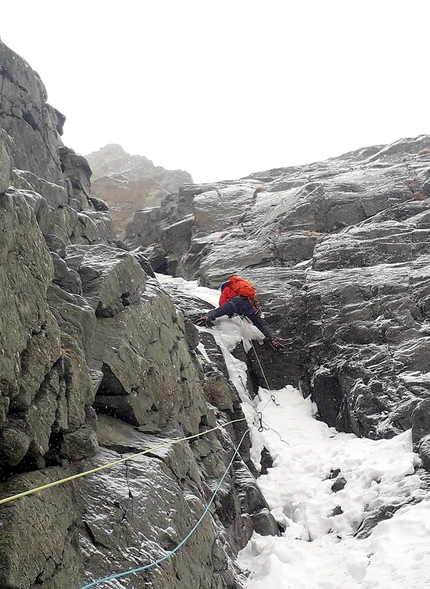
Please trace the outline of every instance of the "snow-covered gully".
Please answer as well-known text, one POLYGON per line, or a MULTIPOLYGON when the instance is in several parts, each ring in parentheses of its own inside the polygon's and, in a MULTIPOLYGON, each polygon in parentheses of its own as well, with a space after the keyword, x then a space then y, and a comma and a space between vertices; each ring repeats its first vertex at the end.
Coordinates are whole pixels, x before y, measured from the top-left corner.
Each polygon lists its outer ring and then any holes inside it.
MULTIPOLYGON (((253 334, 237 320, 219 320, 213 332, 224 353, 230 376, 241 394, 244 411, 251 424, 256 413, 262 411, 264 429, 255 427, 251 430, 253 459, 258 466, 263 445, 269 450, 274 462, 268 473, 259 477, 258 482, 282 531, 279 537, 255 535, 239 555, 238 563, 247 576, 246 589, 422 589, 430 585, 430 552, 427 545, 430 535, 430 501, 417 470, 420 464, 419 458, 412 450, 410 430, 389 440, 361 439, 352 434, 339 433, 316 419, 314 405, 291 386, 275 391, 260 389, 257 397, 251 402, 243 388, 245 366, 229 353, 239 338, 248 338, 253 334)), ((216 305, 218 294, 195 283, 174 279, 184 290, 216 305)))

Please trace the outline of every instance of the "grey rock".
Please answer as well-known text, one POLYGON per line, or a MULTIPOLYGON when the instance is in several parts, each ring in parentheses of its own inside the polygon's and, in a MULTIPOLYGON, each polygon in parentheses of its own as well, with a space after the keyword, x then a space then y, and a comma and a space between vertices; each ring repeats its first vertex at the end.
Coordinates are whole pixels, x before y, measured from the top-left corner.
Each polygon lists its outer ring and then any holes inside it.
POLYGON ((2 68, 0 75, 0 109, 3 114, 0 125, 10 136, 13 141, 10 155, 14 167, 32 172, 39 176, 54 182, 61 180, 62 174, 58 157, 57 150, 61 143, 62 124, 64 123, 64 117, 47 103, 47 95, 45 87, 39 77, 24 60, 0 41, 0 61, 2 68))
POLYGON ((59 344, 54 341, 59 338, 51 322, 49 329, 44 329, 47 320, 46 309, 46 290, 52 278, 53 270, 51 259, 33 213, 24 198, 5 194, 0 197, 0 222, 2 229, 0 233, 0 256, 1 260, 0 275, 0 308, 2 312, 2 327, 0 331, 0 369, 2 376, 3 394, 11 399, 17 396, 19 389, 24 383, 32 388, 26 393, 30 396, 44 374, 44 365, 54 363, 59 344), (41 342, 47 342, 40 347, 35 344, 34 349, 38 354, 33 363, 27 351, 39 337, 41 342), (37 369, 38 377, 27 372, 28 361, 37 369))
POLYGON ((122 235, 127 224, 132 220, 134 213, 138 210, 159 205, 161 201, 173 198, 181 184, 192 182, 191 176, 187 172, 180 170, 166 170, 160 166, 155 166, 147 157, 126 153, 120 145, 110 144, 86 156, 93 172, 92 195, 107 202, 118 234, 122 235))
POLYGON ((45 237, 46 244, 48 248, 51 252, 55 252, 60 258, 64 258, 66 255, 66 245, 62 239, 56 235, 50 234, 46 234, 45 237))
MULTIPOLYGON (((89 580, 126 568, 125 547, 135 563, 164 554, 182 540, 203 512, 221 475, 227 470, 234 448, 247 429, 238 397, 220 376, 213 379, 206 401, 203 364, 193 349, 197 345, 196 328, 187 320, 158 283, 148 261, 116 238, 109 213, 91 194, 90 171, 86 160, 60 144, 64 118, 46 103, 46 92, 39 78, 23 60, 1 44, 1 139, 0 244, 0 443, 1 497, 6 497, 55 482, 112 459, 119 462, 96 477, 64 482, 1 506, 2 548, 0 556, 0 586, 27 589, 35 586, 71 588, 84 585, 84 575, 89 580), (141 452, 144 447, 150 453, 130 463, 122 463, 124 453, 141 452), (222 431, 203 433, 231 419, 242 420, 222 431), (205 434, 200 443, 178 441, 185 436, 205 434)), ((250 468, 249 436, 245 437, 235 463, 247 471, 239 490, 231 473, 204 520, 178 557, 167 562, 165 573, 140 577, 141 585, 177 589, 197 584, 213 589, 240 587, 239 574, 233 562, 237 550, 253 532, 252 517, 245 511, 256 491, 250 468), (234 523, 223 528, 217 513, 234 523), (234 514, 225 509, 232 504, 234 514)), ((164 200, 182 211, 191 206, 191 188, 164 200)), ((178 223, 182 233, 177 243, 190 238, 187 224, 178 223)), ((178 234, 172 229, 169 240, 178 234)))
POLYGON ((13 428, 14 427, 4 427, 0 432, 0 468, 7 466, 15 466, 25 457, 30 445, 30 438, 23 432, 13 428))
POLYGON ((264 508, 259 511, 251 515, 254 531, 263 536, 274 536, 279 535, 279 531, 278 526, 276 522, 270 512, 267 508, 264 508))
POLYGON ((9 188, 10 184, 10 180, 12 168, 11 162, 9 154, 9 149, 10 141, 4 131, 0 128, 0 195, 4 193, 9 188))
POLYGON ((337 492, 341 490, 343 490, 347 483, 346 479, 345 478, 341 476, 342 477, 337 477, 334 483, 332 484, 331 489, 333 492, 337 492))
POLYGON ((182 256, 188 251, 191 243, 192 232, 195 222, 194 217, 190 215, 183 219, 166 227, 163 231, 161 237, 161 244, 165 251, 167 252, 166 263, 168 274, 175 275, 178 262, 182 256))
POLYGON ((76 222, 73 227, 73 243, 89 244, 106 243, 116 242, 116 236, 113 227, 112 221, 109 215, 103 212, 96 212, 91 210, 87 210, 83 212, 78 212, 75 218, 76 222))
POLYGON ((56 220, 55 210, 51 207, 43 196, 31 190, 20 190, 16 192, 14 188, 10 188, 9 194, 14 194, 19 198, 24 197, 34 212, 39 227, 43 234, 47 234, 55 231, 56 220))
POLYGON ((101 369, 105 373, 96 398, 96 408, 105 413, 114 414, 135 425, 151 424, 159 428, 165 427, 168 422, 180 418, 185 431, 196 432, 202 414, 207 413, 202 405, 202 394, 196 367, 190 356, 186 342, 184 325, 167 295, 161 291, 155 281, 148 280, 146 291, 142 296, 143 305, 131 305, 112 317, 100 317, 97 322, 93 352, 93 367, 101 369))
MULTIPOLYGON (((4 587, 18 587, 25 588, 37 585, 70 589, 79 585, 83 576, 83 566, 77 543, 78 539, 76 527, 78 516, 76 497, 76 488, 73 483, 43 490, 43 496, 33 495, 19 501, 11 502, 1 506, 2 536, 2 549, 0 553, 0 585, 4 587), (31 521, 31 535, 27 532, 31 521)), ((73 474, 71 470, 60 468, 49 469, 19 475, 11 482, 2 483, 1 498, 5 497, 50 483, 73 474)))
POLYGON ((84 353, 87 361, 90 361, 92 345, 96 323, 96 318, 93 309, 81 295, 67 292, 59 286, 52 283, 47 290, 47 301, 54 316, 62 332, 71 336, 77 341, 80 348, 84 353))
POLYGON ((46 200, 47 204, 54 210, 62 207, 66 205, 69 199, 66 187, 66 182, 62 179, 55 183, 38 176, 34 173, 27 170, 21 170, 13 169, 11 180, 13 187, 22 191, 27 191, 32 192, 46 200))
POLYGON ((393 515, 405 504, 400 502, 396 505, 384 505, 380 506, 373 512, 367 516, 365 518, 361 523, 356 531, 354 535, 356 538, 363 539, 368 537, 372 532, 377 525, 382 521, 393 518, 393 515))
POLYGON ((92 427, 84 424, 76 431, 64 434, 60 449, 60 454, 74 461, 79 460, 93 456, 99 451, 99 445, 97 435, 92 427))
POLYGON ((0 396, 0 428, 2 428, 6 425, 7 421, 7 417, 8 411, 10 404, 10 399, 6 397, 0 396))
POLYGON ((415 447, 419 443, 421 439, 426 437, 430 435, 430 399, 426 399, 419 402, 412 412, 412 441, 415 447))
POLYGON ((86 422, 87 408, 93 403, 96 392, 93 380, 93 374, 90 373, 82 350, 77 341, 69 335, 62 333, 61 338, 62 345, 59 366, 65 382, 65 391, 64 408, 67 427, 62 428, 69 431, 73 431, 79 428, 86 422))
POLYGON ((139 248, 130 252, 136 258, 144 272, 149 276, 153 278, 155 278, 155 274, 150 261, 144 254, 144 252, 139 248))
POLYGON ((224 411, 233 411, 233 404, 234 394, 232 390, 232 386, 229 382, 225 380, 225 376, 219 371, 212 371, 211 373, 207 374, 204 383, 204 390, 208 402, 224 411))
POLYGON ((430 389, 427 374, 430 296, 428 233, 430 216, 426 192, 430 167, 430 136, 424 135, 413 139, 405 139, 388 146, 376 146, 348 153, 324 162, 260 172, 237 181, 182 187, 176 202, 164 202, 157 208, 135 217, 130 231, 138 236, 140 226, 151 241, 152 252, 159 246, 169 260, 168 228, 187 216, 194 219, 189 250, 175 261, 177 274, 189 279, 198 279, 203 285, 217 287, 229 274, 238 273, 254 283, 268 324, 284 342, 284 353, 277 356, 261 347, 255 348, 264 368, 263 374, 252 351, 246 355, 238 349, 235 353, 246 360, 255 392, 267 380, 272 389, 293 383, 316 402, 320 418, 341 430, 375 438, 392 436, 412 425, 412 413, 419 402, 428 398, 430 389))
POLYGON ((83 210, 88 207, 88 203, 84 196, 88 199, 91 189, 91 183, 90 179, 92 174, 90 167, 87 161, 84 157, 77 154, 72 150, 62 145, 58 150, 62 170, 71 185, 73 190, 72 194, 78 201, 83 210))
POLYGON ((260 454, 260 463, 261 467, 260 474, 263 475, 268 474, 268 469, 273 467, 273 459, 268 449, 264 446, 263 447, 260 454))
POLYGON ((109 207, 107 203, 101 199, 99 198, 94 197, 90 197, 89 200, 94 207, 95 211, 108 211, 109 207))
POLYGON ((28 409, 33 401, 46 377, 51 372, 61 353, 60 331, 56 322, 52 314, 47 310, 44 315, 44 323, 33 335, 27 342, 25 348, 21 350, 19 355, 20 367, 17 380, 19 384, 18 392, 11 399, 11 403, 10 408, 15 411, 19 411, 28 409))
POLYGON ((67 248, 66 264, 70 258, 75 259, 81 255, 77 270, 81 279, 83 291, 87 301, 92 305, 97 316, 104 317, 113 316, 126 307, 137 302, 145 285, 146 277, 135 257, 127 252, 102 244, 91 247, 75 245, 67 248))
POLYGON ((167 274, 167 253, 159 244, 147 247, 142 251, 147 259, 156 272, 163 274, 167 274))
POLYGON ((72 293, 82 294, 82 285, 80 277, 76 271, 69 269, 66 263, 59 255, 54 252, 51 252, 54 268, 54 273, 53 282, 66 291, 72 293))
MULTIPOLYGON (((81 544, 86 550, 85 566, 89 578, 99 578, 103 570, 119 571, 151 562, 175 548, 186 535, 203 510, 206 502, 196 481, 187 475, 180 486, 167 464, 155 457, 145 456, 136 461, 114 467, 110 473, 103 470, 91 486, 84 482, 82 493, 84 504, 83 522, 85 527, 81 529, 81 544), (97 516, 94 506, 99 504, 99 496, 105 496, 102 514, 97 516), (148 509, 148 505, 159 505, 156 510, 148 509)), ((161 574, 150 568, 145 576, 137 576, 133 581, 135 588, 143 588, 149 582, 156 589, 177 587, 177 578, 185 586, 193 586, 198 578, 200 583, 209 588, 222 589, 222 575, 229 574, 231 586, 236 586, 232 563, 225 551, 225 540, 217 536, 211 526, 199 526, 187 542, 185 549, 178 551, 174 559, 167 559, 161 574), (214 578, 214 565, 219 572, 214 578), (221 548, 215 550, 215 543, 221 548), (216 565, 212 564, 216 555, 216 565)), ((118 453, 104 451, 102 455, 105 462, 119 458, 118 453)), ((99 463, 92 461, 94 467, 99 463)))
POLYGON ((421 459, 423 468, 430 472, 430 433, 422 437, 419 441, 418 447, 418 451, 421 459))

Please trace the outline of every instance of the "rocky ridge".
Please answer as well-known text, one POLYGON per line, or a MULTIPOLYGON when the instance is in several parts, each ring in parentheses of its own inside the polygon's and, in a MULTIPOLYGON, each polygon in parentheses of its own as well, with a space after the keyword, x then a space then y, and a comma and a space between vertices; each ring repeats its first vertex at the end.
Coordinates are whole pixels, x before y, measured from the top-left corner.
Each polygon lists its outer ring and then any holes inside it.
MULTIPOLYGON (((429 372, 430 220, 430 136, 424 135, 413 139, 404 139, 387 146, 374 146, 308 165, 269 170, 235 181, 182 186, 175 198, 167 200, 157 209, 138 212, 128 228, 126 241, 135 247, 140 246, 156 268, 215 287, 233 273, 238 273, 255 283, 269 324, 285 342, 284 357, 270 355, 264 360, 269 364, 271 384, 274 388, 293 383, 317 403, 320 418, 340 430, 374 438, 389 437, 412 426, 415 446, 427 466, 429 462, 430 423, 427 416, 430 388, 429 372)), ((264 382, 251 352, 246 358, 257 385, 264 382)))
POLYGON ((238 396, 225 379, 226 368, 219 354, 205 359, 199 354, 196 328, 179 312, 156 278, 147 260, 138 252, 132 252, 118 239, 105 206, 92 195, 88 162, 61 143, 63 116, 48 104, 46 91, 39 77, 25 61, 0 42, 0 257, 0 500, 113 462, 109 468, 0 505, 0 586, 6 589, 28 589, 36 586, 48 589, 73 589, 98 578, 140 566, 168 555, 198 520, 227 467, 227 475, 204 521, 173 559, 165 559, 163 566, 115 581, 118 587, 181 589, 196 584, 209 589, 238 588, 242 582, 233 558, 255 530, 263 534, 277 534, 277 527, 255 482, 248 437, 228 469, 236 447, 246 430, 238 396), (196 435, 190 442, 170 444, 175 439, 196 435), (147 450, 146 454, 124 463, 121 459, 147 450))
POLYGON ((180 185, 192 182, 191 174, 181 170, 166 170, 160 166, 154 166, 153 162, 143 156, 129 154, 120 146, 113 143, 85 156, 92 170, 92 179, 91 194, 96 198, 107 203, 116 232, 122 237, 126 226, 130 221, 136 211, 145 208, 157 207, 165 197, 177 193, 180 185))

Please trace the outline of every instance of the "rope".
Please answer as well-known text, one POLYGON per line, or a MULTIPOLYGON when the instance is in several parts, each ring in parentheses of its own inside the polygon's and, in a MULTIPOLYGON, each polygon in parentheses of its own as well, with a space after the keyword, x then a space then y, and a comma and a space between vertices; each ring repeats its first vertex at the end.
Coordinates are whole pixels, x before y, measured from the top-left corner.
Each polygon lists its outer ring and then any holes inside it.
MULTIPOLYGON (((258 355, 252 339, 251 340, 251 345, 258 364, 265 381, 267 390, 270 390, 270 386, 265 372, 258 355)), ((219 337, 221 341, 226 348, 227 349, 221 330, 215 325, 211 328, 217 330, 219 337)), ((246 386, 239 372, 237 372, 238 376, 245 391, 246 391, 246 386)), ((270 399, 276 404, 274 405, 281 406, 277 403, 275 395, 272 392, 270 399)), ((239 316, 243 324, 247 320, 245 316, 239 316)), ((236 359, 232 354, 233 363, 236 359)), ((269 402, 262 408, 264 409, 267 405, 269 402)))
POLYGON ((262 373, 266 384, 266 388, 270 391, 270 387, 264 370, 262 366, 261 362, 257 353, 252 339, 251 341, 252 349, 253 349, 257 362, 262 373))
POLYGON ((46 489, 75 480, 82 477, 110 468, 116 465, 141 456, 162 448, 166 446, 176 444, 180 442, 190 440, 220 429, 227 427, 229 425, 246 420, 246 418, 241 418, 233 420, 210 429, 190 436, 172 440, 145 450, 92 469, 34 488, 14 495, 0 500, 0 505, 10 502, 46 489))
MULTIPOLYGON (((267 425, 263 420, 263 418, 262 411, 259 411, 254 417, 254 426, 257 427, 257 430, 260 434, 264 431, 272 431, 277 434, 281 442, 285 443, 286 445, 290 447, 290 444, 285 440, 282 437, 277 430, 267 425)), ((268 406, 266 404, 264 407, 268 406)))
POLYGON ((214 500, 224 480, 230 469, 242 443, 251 428, 245 431, 239 443, 236 447, 231 459, 208 503, 200 517, 185 537, 176 547, 161 558, 146 565, 115 574, 109 576, 92 582, 80 588, 81 589, 88 589, 97 585, 116 579, 149 569, 161 563, 175 554, 193 534, 203 520, 214 500))
MULTIPOLYGON (((288 446, 290 446, 288 442, 282 438, 278 431, 263 422, 263 412, 271 400, 276 406, 280 406, 276 399, 275 395, 271 393, 268 400, 260 411, 256 412, 254 416, 254 425, 259 433, 266 431, 272 431, 279 437, 280 441, 284 443, 288 446)), ((270 390, 269 383, 254 345, 253 340, 251 340, 252 347, 256 358, 266 383, 267 389, 270 390)), ((227 348, 221 330, 215 326, 211 329, 216 329, 219 337, 224 346, 227 348)), ((246 391, 246 386, 239 372, 238 375, 244 389, 246 391)), ((241 316, 242 322, 246 321, 246 317, 241 316)), ((234 362, 236 359, 232 353, 231 356, 234 362)))
MULTIPOLYGON (((270 390, 270 386, 264 370, 260 360, 253 342, 251 339, 251 343, 253 351, 260 369, 263 375, 266 385, 267 390, 270 390)), ((274 405, 281 406, 279 405, 281 404, 277 403, 275 395, 272 393, 269 400, 266 404, 261 411, 266 407, 270 400, 271 400, 276 404, 274 405)))
MULTIPOLYGON (((169 445, 193 439, 214 431, 227 427, 229 425, 246 420, 246 418, 240 418, 215 427, 200 433, 185 437, 169 441, 145 450, 92 469, 40 486, 5 498, 0 500, 0 505, 4 504, 35 493, 75 480, 88 475, 93 474, 121 463, 144 455, 169 445)), ((256 352, 253 342, 251 341, 253 349, 261 370, 265 379, 268 390, 270 390, 266 375, 256 352)), ((280 405, 276 401, 276 397, 272 394, 270 398, 276 405, 280 405)), ((267 402, 263 409, 267 406, 267 402)), ((244 383, 242 383, 245 389, 244 383)))
POLYGON ((276 398, 274 394, 272 393, 269 397, 269 398, 263 407, 262 406, 261 412, 264 411, 264 410, 270 402, 271 400, 276 406, 280 406, 280 405, 276 400, 276 398))
MULTIPOLYGON (((89 470, 43 485, 37 487, 5 498, 0 500, 0 505, 2 505, 36 493, 101 471, 122 463, 153 452, 167 446, 194 439, 215 431, 225 428, 229 425, 240 422, 245 421, 245 417, 230 421, 200 433, 172 440, 152 447, 140 452, 122 458, 89 470)), ((93 586, 148 569, 159 564, 174 555, 192 535, 204 518, 215 498, 234 460, 245 437, 252 428, 252 426, 244 432, 239 443, 236 447, 232 457, 209 502, 199 519, 184 539, 171 551, 161 558, 144 566, 103 578, 84 586, 80 589, 88 589, 93 586)), ((263 426, 262 411, 256 414, 254 420, 258 420, 258 431, 261 432, 270 428, 263 426)), ((269 390, 269 385, 260 361, 257 354, 253 342, 252 345, 253 349, 264 377, 269 390)), ((273 393, 270 398, 278 405, 273 393)), ((245 384, 242 381, 242 384, 246 390, 245 384)), ((279 436, 280 437, 279 433, 274 430, 279 436)))
MULTIPOLYGON (((261 410, 255 413, 253 422, 259 433, 266 431, 272 431, 279 437, 280 441, 290 447, 290 444, 285 440, 284 440, 277 430, 267 425, 263 420, 263 412, 271 400, 276 406, 280 406, 276 399, 275 395, 271 393, 268 400, 261 409, 261 410)), ((254 345, 253 340, 251 340, 252 347, 260 368, 265 380, 268 391, 270 388, 268 381, 254 345)), ((220 329, 214 325, 212 329, 216 329, 220 340, 226 349, 228 349, 220 329)), ((247 390, 246 386, 239 372, 236 372, 245 391, 247 390)), ((241 316, 242 322, 247 321, 246 317, 241 316)), ((232 353, 231 356, 234 363, 236 359, 232 353)))

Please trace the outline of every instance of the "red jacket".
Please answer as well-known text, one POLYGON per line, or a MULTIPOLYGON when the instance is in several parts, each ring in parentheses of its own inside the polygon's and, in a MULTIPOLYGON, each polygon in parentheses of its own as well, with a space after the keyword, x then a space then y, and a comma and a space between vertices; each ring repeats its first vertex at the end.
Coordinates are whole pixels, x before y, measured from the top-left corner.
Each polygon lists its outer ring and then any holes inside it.
POLYGON ((238 295, 237 294, 232 288, 227 285, 223 288, 219 300, 219 306, 223 305, 224 304, 234 297, 238 295))

